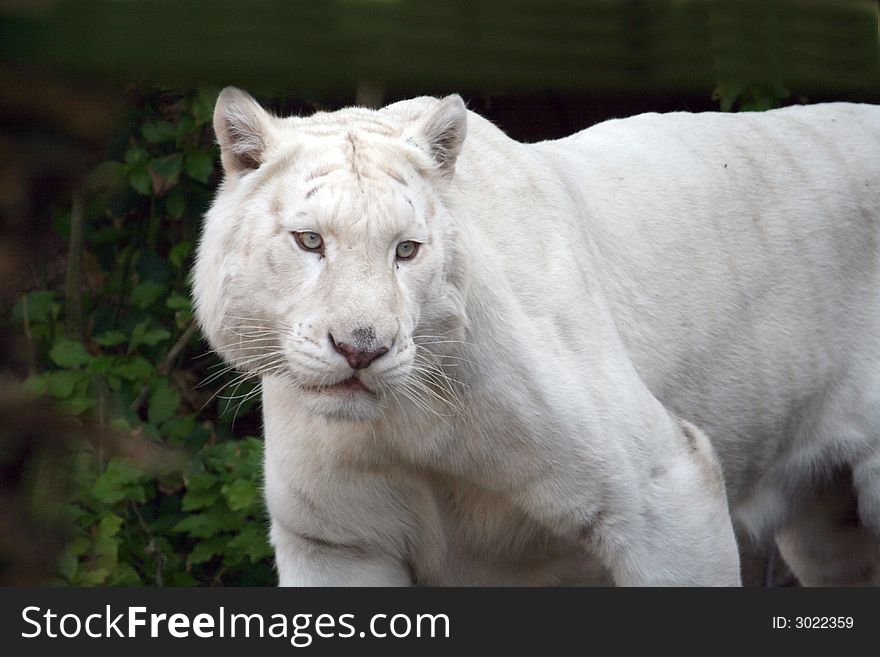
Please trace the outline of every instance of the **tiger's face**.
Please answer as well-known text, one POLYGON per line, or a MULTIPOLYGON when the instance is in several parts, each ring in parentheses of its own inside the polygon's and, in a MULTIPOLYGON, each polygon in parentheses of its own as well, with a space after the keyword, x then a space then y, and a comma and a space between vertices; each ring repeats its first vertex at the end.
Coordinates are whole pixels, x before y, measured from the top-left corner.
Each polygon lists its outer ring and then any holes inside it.
POLYGON ((443 345, 463 320, 460 296, 455 285, 455 230, 443 198, 465 133, 466 110, 457 96, 396 112, 350 109, 303 119, 274 119, 241 91, 227 89, 218 98, 214 121, 227 177, 207 215, 195 269, 194 290, 198 317, 211 344, 232 366, 252 376, 280 377, 311 411, 331 418, 352 421, 376 419, 390 400, 409 400, 417 404, 430 387, 444 384, 443 345))

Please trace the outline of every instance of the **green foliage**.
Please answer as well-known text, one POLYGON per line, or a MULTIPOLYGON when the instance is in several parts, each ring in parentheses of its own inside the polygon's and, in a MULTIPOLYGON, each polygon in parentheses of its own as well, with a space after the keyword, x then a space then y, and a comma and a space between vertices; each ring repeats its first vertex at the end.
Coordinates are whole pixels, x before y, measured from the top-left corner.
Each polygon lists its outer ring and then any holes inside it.
MULTIPOLYGON (((274 583, 261 490, 262 443, 254 438, 235 438, 231 422, 239 435, 259 429, 253 401, 218 403, 211 398, 232 376, 220 375, 208 390, 196 385, 221 364, 206 351, 193 327, 188 274, 201 220, 219 176, 213 136, 209 126, 215 93, 206 90, 180 96, 156 90, 136 99, 128 112, 128 131, 118 143, 114 157, 96 167, 87 177, 83 290, 84 326, 66 334, 62 285, 23 294, 9 316, 9 323, 27 335, 38 367, 22 384, 28 394, 53 398, 61 412, 81 417, 89 425, 121 437, 112 451, 88 441, 74 447, 70 455, 71 494, 63 511, 70 539, 61 556, 54 583, 73 585, 262 585, 274 583)), ((71 221, 69 210, 60 207, 54 220, 57 231, 66 239, 71 221)))

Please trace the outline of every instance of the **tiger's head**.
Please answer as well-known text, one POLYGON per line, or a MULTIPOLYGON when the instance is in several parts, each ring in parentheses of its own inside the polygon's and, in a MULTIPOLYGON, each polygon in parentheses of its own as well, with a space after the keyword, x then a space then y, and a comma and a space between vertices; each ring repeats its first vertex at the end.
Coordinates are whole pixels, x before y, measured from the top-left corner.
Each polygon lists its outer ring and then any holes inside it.
POLYGON ((376 419, 390 399, 418 402, 429 388, 444 385, 444 347, 453 343, 464 322, 455 224, 451 219, 449 191, 466 132, 467 111, 460 97, 413 99, 376 111, 355 107, 305 118, 272 116, 245 92, 228 87, 218 97, 213 120, 225 176, 205 220, 196 260, 193 285, 196 312, 206 338, 230 365, 250 375, 280 377, 311 411, 332 418, 352 421, 376 419))

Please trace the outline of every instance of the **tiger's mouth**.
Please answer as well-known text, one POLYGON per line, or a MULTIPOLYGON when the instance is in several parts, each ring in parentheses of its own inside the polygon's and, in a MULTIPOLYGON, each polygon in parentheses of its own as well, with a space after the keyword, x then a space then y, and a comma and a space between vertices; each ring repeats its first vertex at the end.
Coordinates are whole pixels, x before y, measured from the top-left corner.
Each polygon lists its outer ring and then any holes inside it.
POLYGON ((369 391, 369 389, 356 375, 328 387, 331 389, 338 389, 360 391, 369 391))
POLYGON ((359 392, 374 393, 371 389, 367 387, 359 377, 354 375, 348 378, 329 385, 313 386, 307 386, 306 389, 312 392, 320 393, 333 392, 349 392, 354 393, 359 392))

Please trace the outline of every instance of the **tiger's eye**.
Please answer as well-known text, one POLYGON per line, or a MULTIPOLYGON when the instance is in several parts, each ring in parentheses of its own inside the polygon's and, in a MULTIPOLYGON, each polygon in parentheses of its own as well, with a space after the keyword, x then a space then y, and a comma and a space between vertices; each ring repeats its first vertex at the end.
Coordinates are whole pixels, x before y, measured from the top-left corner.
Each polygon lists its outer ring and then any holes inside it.
POLYGON ((398 244, 396 248, 396 256, 398 260, 407 260, 412 258, 418 252, 419 243, 409 240, 407 240, 398 244))
POLYGON ((322 251, 324 244, 322 237, 317 233, 309 231, 304 231, 302 232, 295 232, 294 237, 301 248, 308 251, 322 251))

